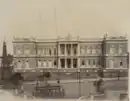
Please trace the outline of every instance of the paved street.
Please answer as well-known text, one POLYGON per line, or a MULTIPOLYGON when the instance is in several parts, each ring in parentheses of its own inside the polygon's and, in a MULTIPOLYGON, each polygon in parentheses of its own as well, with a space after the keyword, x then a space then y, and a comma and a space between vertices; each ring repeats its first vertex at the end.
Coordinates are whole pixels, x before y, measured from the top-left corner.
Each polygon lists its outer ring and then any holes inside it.
MULTIPOLYGON (((90 93, 91 93, 94 87, 93 86, 93 82, 92 84, 91 80, 81 80, 81 82, 79 86, 79 82, 74 80, 75 81, 71 80, 71 82, 68 82, 68 83, 64 81, 65 82, 61 81, 61 85, 65 90, 65 97, 68 98, 74 98, 79 97, 79 89, 80 91, 81 89, 81 93, 80 95, 83 96, 88 96, 89 94, 90 93)), ((127 91, 127 88, 128 84, 127 79, 123 79, 119 80, 115 79, 116 80, 112 79, 114 80, 108 80, 104 81, 104 83, 103 88, 107 89, 120 90, 122 89, 127 91)), ((30 83, 24 83, 25 90, 30 93, 32 93, 32 92, 34 89, 36 83, 32 82, 30 83)), ((55 84, 55 82, 53 81, 49 82, 52 84, 55 84)), ((43 83, 44 82, 39 83, 42 85, 43 83)))

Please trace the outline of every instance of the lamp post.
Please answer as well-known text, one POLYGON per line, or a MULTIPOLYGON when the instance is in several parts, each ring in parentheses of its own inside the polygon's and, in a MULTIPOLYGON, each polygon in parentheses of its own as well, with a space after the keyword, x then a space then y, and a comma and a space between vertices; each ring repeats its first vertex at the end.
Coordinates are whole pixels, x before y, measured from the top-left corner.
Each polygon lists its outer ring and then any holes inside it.
POLYGON ((58 57, 59 50, 58 52, 59 48, 59 43, 57 39, 57 66, 58 74, 58 78, 57 82, 59 85, 60 81, 60 76, 59 65, 59 61, 58 63, 59 59, 59 55, 58 57))
POLYGON ((78 73, 78 78, 79 88, 78 86, 79 90, 79 97, 81 97, 81 82, 80 78, 81 80, 80 75, 80 68, 78 68, 77 75, 78 73))
MULTIPOLYGON (((39 84, 38 80, 39 78, 37 76, 36 81, 36 88, 37 88, 39 84)), ((38 69, 36 67, 36 72, 39 73, 38 69)))
MULTIPOLYGON (((36 73, 39 73, 37 60, 37 42, 33 41, 33 42, 35 46, 35 57, 36 63, 35 61, 36 65, 36 68, 35 69, 36 73)), ((39 82, 38 84, 38 80, 39 78, 37 76, 36 81, 36 87, 37 89, 39 82)))

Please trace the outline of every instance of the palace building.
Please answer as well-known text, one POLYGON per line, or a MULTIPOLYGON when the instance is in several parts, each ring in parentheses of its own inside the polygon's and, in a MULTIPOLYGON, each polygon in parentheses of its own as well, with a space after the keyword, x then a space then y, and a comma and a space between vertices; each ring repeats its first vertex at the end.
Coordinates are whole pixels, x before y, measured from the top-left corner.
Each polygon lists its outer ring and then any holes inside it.
POLYGON ((14 70, 17 71, 24 71, 22 72, 30 71, 34 72, 38 70, 41 71, 46 70, 55 71, 59 70, 60 71, 75 71, 81 69, 81 70, 96 69, 96 68, 101 67, 107 69, 127 69, 128 67, 128 42, 127 38, 123 36, 117 37, 111 37, 105 36, 102 38, 90 38, 72 37, 71 35, 67 35, 69 36, 63 38, 59 37, 54 39, 34 38, 18 38, 14 37, 13 41, 13 45, 14 65, 14 70))

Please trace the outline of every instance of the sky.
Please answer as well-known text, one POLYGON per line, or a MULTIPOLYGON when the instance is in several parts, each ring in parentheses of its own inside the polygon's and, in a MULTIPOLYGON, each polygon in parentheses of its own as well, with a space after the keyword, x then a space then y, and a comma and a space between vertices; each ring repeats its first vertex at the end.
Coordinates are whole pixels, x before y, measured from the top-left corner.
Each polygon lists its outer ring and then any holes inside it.
POLYGON ((4 39, 7 43, 8 54, 9 53, 13 54, 13 49, 12 40, 13 36, 20 37, 20 36, 29 37, 33 36, 36 37, 42 37, 47 38, 61 36, 67 36, 68 32, 69 33, 73 36, 88 37, 103 37, 105 32, 108 32, 108 35, 111 36, 124 35, 127 33, 129 39, 130 27, 130 0, 0 0, 0 39, 1 37, 0 44, 0 56, 2 52, 2 43, 4 39))

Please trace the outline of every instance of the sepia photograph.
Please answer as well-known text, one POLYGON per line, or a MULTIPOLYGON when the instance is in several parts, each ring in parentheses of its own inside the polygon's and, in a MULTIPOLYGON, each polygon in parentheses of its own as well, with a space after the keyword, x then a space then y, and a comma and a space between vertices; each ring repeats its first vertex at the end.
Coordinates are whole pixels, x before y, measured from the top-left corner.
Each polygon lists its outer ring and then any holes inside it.
POLYGON ((130 23, 130 1, 128 0, 0 0, 0 100, 9 100, 13 101, 26 100, 71 100, 84 101, 82 100, 90 101, 105 101, 103 100, 112 101, 129 101, 130 85, 129 77, 130 77, 129 61, 129 57, 130 23))

